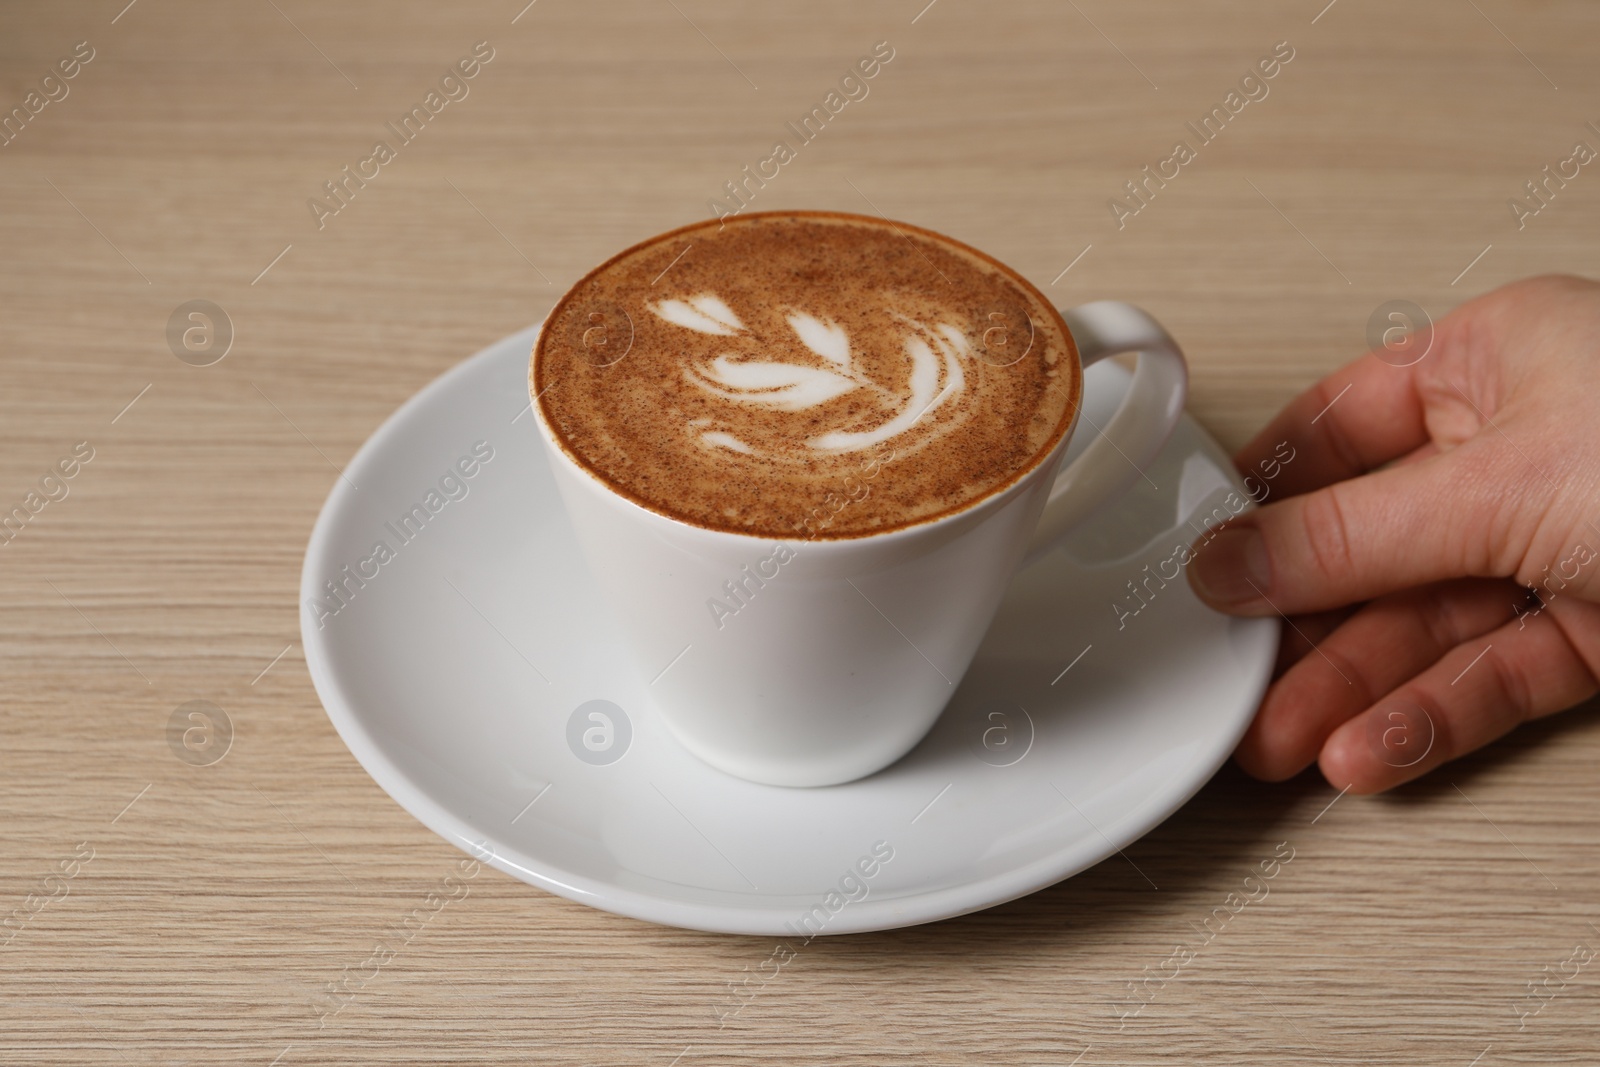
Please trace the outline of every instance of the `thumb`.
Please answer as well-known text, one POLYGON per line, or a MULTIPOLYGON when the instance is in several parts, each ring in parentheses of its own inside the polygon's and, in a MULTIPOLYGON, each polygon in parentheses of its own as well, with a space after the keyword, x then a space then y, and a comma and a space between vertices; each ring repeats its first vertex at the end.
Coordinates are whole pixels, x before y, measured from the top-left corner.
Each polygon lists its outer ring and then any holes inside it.
POLYGON ((1484 453, 1471 441, 1452 450, 1335 484, 1247 512, 1197 541, 1188 570, 1192 587, 1203 600, 1219 610, 1242 615, 1297 614, 1327 610, 1406 588, 1460 576, 1511 576, 1521 559, 1512 525, 1496 519, 1507 514, 1537 517, 1539 505, 1506 488, 1527 483, 1497 470, 1499 457, 1484 453))

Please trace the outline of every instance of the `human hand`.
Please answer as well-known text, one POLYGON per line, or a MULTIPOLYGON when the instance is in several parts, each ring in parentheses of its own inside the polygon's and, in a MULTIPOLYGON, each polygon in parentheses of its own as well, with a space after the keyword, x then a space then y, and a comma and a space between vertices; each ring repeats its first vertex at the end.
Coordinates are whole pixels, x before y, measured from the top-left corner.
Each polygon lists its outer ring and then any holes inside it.
POLYGON ((1335 372, 1294 400, 1235 459, 1241 469, 1252 470, 1286 440, 1295 450, 1272 489, 1289 495, 1231 520, 1197 547, 1188 573, 1196 593, 1215 608, 1236 615, 1286 617, 1278 675, 1235 755, 1246 772, 1273 781, 1293 776, 1315 760, 1331 785, 1360 793, 1379 792, 1489 743, 1524 721, 1566 709, 1600 689, 1600 284, 1576 277, 1548 276, 1516 282, 1464 304, 1434 326, 1431 346, 1417 363, 1399 368, 1371 353, 1335 372))

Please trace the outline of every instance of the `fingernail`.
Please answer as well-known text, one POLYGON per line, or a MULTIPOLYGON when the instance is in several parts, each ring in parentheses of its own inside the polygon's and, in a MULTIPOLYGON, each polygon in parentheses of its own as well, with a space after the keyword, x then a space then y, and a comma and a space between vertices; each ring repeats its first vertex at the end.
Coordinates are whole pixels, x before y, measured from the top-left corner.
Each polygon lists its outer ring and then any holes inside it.
POLYGON ((1218 607, 1241 607, 1264 602, 1270 583, 1270 568, 1263 537, 1254 525, 1247 524, 1225 528, 1197 546, 1195 558, 1190 567, 1191 581, 1197 593, 1208 602, 1218 607))

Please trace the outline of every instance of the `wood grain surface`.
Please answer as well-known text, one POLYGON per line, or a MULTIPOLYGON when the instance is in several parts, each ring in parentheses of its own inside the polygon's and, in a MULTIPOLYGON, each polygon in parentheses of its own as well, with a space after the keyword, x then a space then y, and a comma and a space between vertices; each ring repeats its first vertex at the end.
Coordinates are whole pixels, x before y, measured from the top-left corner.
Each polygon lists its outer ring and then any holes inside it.
POLYGON ((1581 140, 1600 147, 1600 7, 1578 0, 1006 3, 959 0, 718 5, 705 0, 312 3, 308 0, 64 0, 0 5, 0 114, 24 108, 0 150, 0 504, 12 508, 82 441, 94 456, 0 551, 0 909, 25 911, 0 944, 0 1064, 972 1064, 1593 1064, 1600 1055, 1597 967, 1567 962, 1600 947, 1596 708, 1556 716, 1382 799, 1341 798, 1314 774, 1268 786, 1226 768, 1185 809, 1119 857, 1026 899, 954 921, 816 942, 731 1018, 719 1018, 770 942, 677 931, 596 912, 488 870, 337 1016, 320 1025, 309 1000, 454 867, 460 854, 405 813, 361 769, 331 728, 305 672, 295 599, 301 554, 336 471, 399 403, 470 353, 541 318, 565 285, 626 243, 694 220, 881 40, 895 51, 869 87, 754 196, 752 206, 877 211, 952 234, 1013 264, 1064 305, 1111 296, 1144 304, 1172 329, 1193 362, 1193 412, 1229 446, 1240 444, 1295 392, 1365 349, 1369 318, 1386 300, 1412 300, 1436 318, 1467 297, 1532 272, 1600 273, 1600 172, 1587 167, 1522 227, 1507 202, 1581 140), (1294 59, 1121 228, 1107 205, 1285 40, 1294 59), (307 207, 481 41, 493 59, 333 215, 307 207), (191 699, 224 708, 235 732, 225 759, 191 766, 168 745, 168 719, 191 699), (175 358, 167 323, 191 299, 218 304, 234 332, 226 358, 204 367, 175 358), (1283 841, 1295 852, 1270 891, 1179 965, 1172 952, 1283 841))

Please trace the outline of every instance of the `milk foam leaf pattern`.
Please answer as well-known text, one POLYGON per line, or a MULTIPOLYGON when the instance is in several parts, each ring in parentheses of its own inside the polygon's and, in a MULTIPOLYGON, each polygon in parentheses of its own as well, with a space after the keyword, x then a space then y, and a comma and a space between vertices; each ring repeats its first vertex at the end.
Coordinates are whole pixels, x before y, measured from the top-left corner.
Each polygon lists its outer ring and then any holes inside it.
MULTIPOLYGON (((719 398, 793 413, 818 406, 871 382, 854 369, 848 332, 836 323, 796 309, 785 316, 788 325, 805 348, 830 364, 825 368, 782 361, 768 361, 729 352, 684 370, 686 379, 719 398)), ((876 446, 909 430, 920 418, 966 387, 961 358, 972 355, 965 335, 953 325, 941 324, 935 327, 898 315, 909 329, 903 347, 910 361, 909 394, 903 407, 891 418, 868 430, 827 432, 811 438, 805 444, 817 451, 831 453, 851 452, 876 446)), ((704 293, 684 299, 670 299, 651 305, 651 310, 668 323, 713 336, 731 336, 745 332, 739 316, 715 293, 704 293)), ((749 445, 724 433, 700 435, 708 443, 749 453, 749 445)))
POLYGON ((713 294, 700 294, 686 300, 666 300, 652 306, 653 311, 668 322, 704 333, 723 336, 730 336, 743 331, 744 327, 741 321, 725 302, 713 294))
POLYGON ((879 445, 907 431, 921 418, 964 389, 966 378, 959 359, 970 353, 966 340, 959 330, 945 324, 932 331, 922 324, 912 322, 917 332, 907 336, 904 346, 912 364, 908 402, 893 418, 869 430, 828 432, 806 441, 811 448, 824 452, 853 452, 879 445))
POLYGON ((709 392, 729 400, 790 411, 798 411, 824 403, 857 387, 856 383, 832 371, 787 363, 740 359, 726 354, 716 357, 705 367, 691 367, 686 373, 691 380, 709 392))
POLYGON ((819 319, 807 313, 796 311, 787 316, 787 322, 801 340, 811 351, 837 365, 847 369, 851 366, 850 346, 847 332, 835 323, 819 319))

